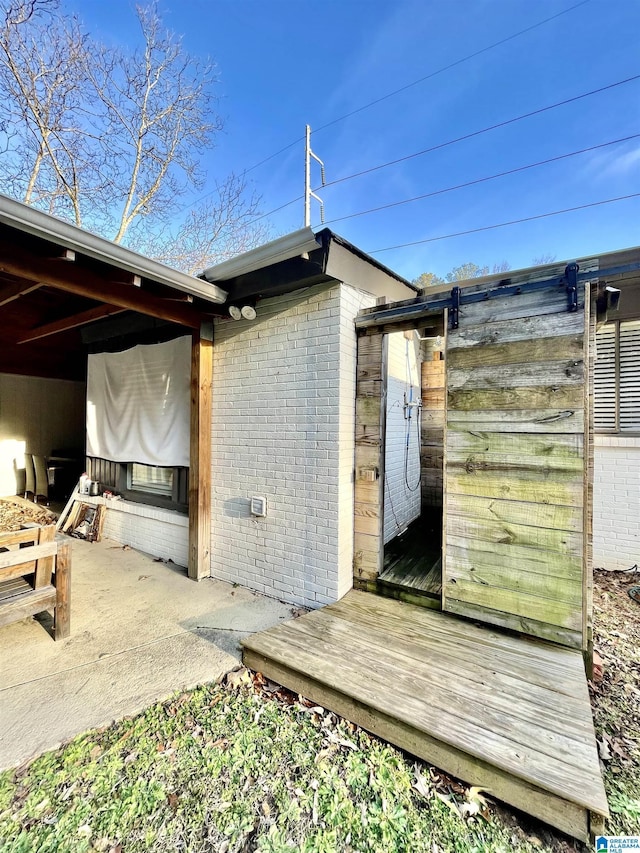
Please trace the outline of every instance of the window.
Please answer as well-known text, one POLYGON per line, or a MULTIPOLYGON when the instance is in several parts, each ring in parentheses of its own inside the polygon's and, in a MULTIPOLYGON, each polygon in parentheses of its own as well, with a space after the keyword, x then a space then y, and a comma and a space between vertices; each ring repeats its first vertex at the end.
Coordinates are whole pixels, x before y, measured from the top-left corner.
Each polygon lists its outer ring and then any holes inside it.
POLYGON ((133 491, 138 491, 161 496, 171 497, 173 492, 174 469, 147 465, 136 463, 132 463, 129 467, 129 488, 133 491))
POLYGON ((614 322, 606 325, 596 335, 596 356, 594 380, 594 427, 596 432, 621 433, 640 433, 640 320, 614 322))
POLYGON ((138 463, 121 463, 119 467, 118 490, 127 500, 175 510, 182 512, 187 512, 188 506, 188 468, 180 467, 165 467, 155 466, 138 463))
POLYGON ((122 495, 126 500, 174 510, 185 513, 188 509, 188 489, 189 469, 185 467, 164 467, 135 463, 120 463, 94 457, 86 457, 86 469, 91 479, 100 483, 102 489, 110 489, 122 495))

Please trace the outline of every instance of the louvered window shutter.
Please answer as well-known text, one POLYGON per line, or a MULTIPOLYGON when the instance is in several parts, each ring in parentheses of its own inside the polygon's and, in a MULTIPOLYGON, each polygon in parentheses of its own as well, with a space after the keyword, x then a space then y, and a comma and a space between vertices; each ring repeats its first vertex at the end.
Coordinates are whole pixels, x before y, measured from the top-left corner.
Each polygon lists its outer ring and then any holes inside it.
POLYGON ((619 431, 640 431, 640 321, 620 322, 619 355, 619 431))
POLYGON ((594 428, 596 432, 640 432, 640 319, 609 324, 603 327, 596 336, 596 356, 594 378, 594 428))
POLYGON ((596 335, 596 355, 594 377, 594 428, 596 432, 606 432, 615 431, 617 427, 616 408, 616 336, 617 328, 615 324, 607 324, 596 335))

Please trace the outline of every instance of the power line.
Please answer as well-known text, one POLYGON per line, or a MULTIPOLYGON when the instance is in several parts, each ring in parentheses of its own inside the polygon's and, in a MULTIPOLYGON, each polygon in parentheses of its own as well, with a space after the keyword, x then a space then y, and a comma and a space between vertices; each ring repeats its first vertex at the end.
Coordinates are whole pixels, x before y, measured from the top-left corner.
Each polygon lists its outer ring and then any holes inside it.
POLYGON ((325 188, 389 167, 446 147, 478 136, 491 131, 569 104, 594 95, 640 79, 640 74, 638 74, 590 91, 500 122, 419 151, 355 173, 326 183, 325 188))
MULTIPOLYGON (((320 132, 346 119, 417 85, 443 73, 491 50, 538 28, 590 2, 590 0, 579 0, 581 1, 553 15, 482 48, 407 84, 367 103, 314 129, 314 133, 320 132)), ((301 136, 290 143, 243 171, 243 174, 247 174, 263 165, 291 148, 297 144, 304 141, 305 136, 301 136)))
POLYGON ((595 145, 508 170, 426 193, 410 198, 382 205, 365 210, 328 220, 325 225, 350 219, 414 202, 450 192, 521 172, 538 167, 617 144, 626 142, 640 137, 640 132, 629 136, 595 145))
MULTIPOLYGON (((325 184, 326 188, 366 174, 372 173, 387 167, 449 146, 461 141, 472 138, 496 129, 577 101, 602 92, 610 90, 618 86, 640 79, 639 74, 573 97, 503 121, 493 125, 438 144, 429 148, 405 156, 332 181, 325 184)), ((259 216, 249 224, 269 216, 299 201, 303 196, 299 196, 270 211, 259 216)), ((335 218, 326 223, 341 221, 356 216, 407 202, 397 202, 395 203, 348 216, 335 218)), ((449 191, 469 185, 476 182, 470 182, 470 184, 464 184, 407 200, 411 201, 449 191)), ((476 181, 489 180, 510 172, 506 172, 476 181)), ((521 169, 530 168, 538 164, 532 164, 521 169)), ((562 156, 574 156, 572 154, 562 156)), ((316 186, 315 190, 321 189, 316 186)), ((551 158, 550 162, 556 158, 551 158)))
POLYGON ((558 13, 472 53, 395 90, 364 105, 317 128, 314 132, 319 132, 398 94, 474 58, 525 34, 553 20, 586 4, 590 0, 582 0, 574 5, 558 13))
POLYGON ((439 236, 419 240, 375 250, 367 251, 372 255, 396 249, 404 248, 452 238, 486 231, 531 221, 542 219, 567 213, 635 198, 640 197, 640 192, 568 208, 504 222, 439 236))
MULTIPOLYGON (((378 98, 315 129, 316 134, 350 117, 415 86, 508 42, 515 39, 580 7, 587 4, 591 0, 579 0, 581 1, 555 14, 468 55, 457 60, 378 98)), ((301 136, 241 172, 246 175, 302 142, 306 137, 301 136)), ((212 190, 177 211, 178 214, 194 206, 214 194, 217 190, 212 190)), ((293 203, 295 199, 261 217, 268 216, 293 203)), ((343 178, 329 184, 338 183, 349 178, 343 178)))
POLYGON ((252 224, 264 218, 272 215, 299 201, 303 200, 304 196, 301 195, 287 202, 272 210, 262 214, 251 220, 246 224, 252 224))

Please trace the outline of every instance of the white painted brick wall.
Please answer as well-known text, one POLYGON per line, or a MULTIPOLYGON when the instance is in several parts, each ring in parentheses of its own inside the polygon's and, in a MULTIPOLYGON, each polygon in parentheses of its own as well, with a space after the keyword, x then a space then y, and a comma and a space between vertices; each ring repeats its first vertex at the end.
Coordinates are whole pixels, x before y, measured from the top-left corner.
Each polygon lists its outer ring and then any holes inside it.
POLYGON ((414 408, 410 423, 404 417, 404 395, 409 396, 409 388, 413 388, 413 400, 420 399, 420 380, 419 341, 414 335, 409 341, 403 332, 396 332, 388 335, 387 415, 385 451, 384 526, 384 544, 391 540, 412 521, 420 515, 421 505, 420 476, 420 452, 417 412, 414 408), (405 478, 405 456, 407 436, 407 428, 409 428, 409 448, 407 469, 405 478))
POLYGON ((212 575, 291 602, 314 607, 336 600, 350 587, 352 574, 353 446, 354 422, 355 340, 353 318, 359 307, 374 301, 342 285, 318 287, 259 302, 256 321, 218 321, 215 328, 213 366, 212 483, 212 575), (248 505, 252 495, 264 495, 268 501, 267 518, 253 518, 248 505))
POLYGON ((186 568, 188 561, 188 517, 184 514, 168 510, 121 500, 113 501, 83 495, 83 501, 87 503, 103 503, 107 508, 103 533, 105 537, 153 556, 172 561, 177 565, 186 568))
POLYGON ((640 437, 596 435, 594 453, 593 561, 594 567, 603 567, 607 569, 625 569, 640 563, 640 437))

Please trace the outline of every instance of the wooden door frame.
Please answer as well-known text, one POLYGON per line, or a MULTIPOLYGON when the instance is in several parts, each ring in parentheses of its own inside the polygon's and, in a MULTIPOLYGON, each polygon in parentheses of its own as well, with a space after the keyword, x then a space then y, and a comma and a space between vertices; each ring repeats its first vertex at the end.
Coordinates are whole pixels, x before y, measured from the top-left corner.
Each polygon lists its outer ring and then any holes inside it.
POLYGON ((375 328, 357 334, 357 350, 355 420, 354 537, 353 579, 355 587, 373 590, 383 567, 384 553, 384 483, 387 383, 388 338, 384 329, 375 328))
MULTIPOLYGON (((384 505, 388 364, 388 336, 393 333, 414 330, 435 318, 434 312, 429 312, 426 316, 380 326, 375 326, 357 331, 357 349, 355 423, 354 535, 353 584, 356 588, 376 592, 378 578, 383 573, 384 557, 384 505)), ((442 573, 445 565, 445 502, 443 498, 442 531, 442 573)), ((435 313, 442 320, 446 347, 448 312, 446 308, 435 313)), ((408 591, 402 598, 424 604, 423 597, 414 595, 408 591)), ((445 414, 446 410, 446 370, 445 366, 445 414)), ((446 435, 446 416, 444 428, 446 435)))

